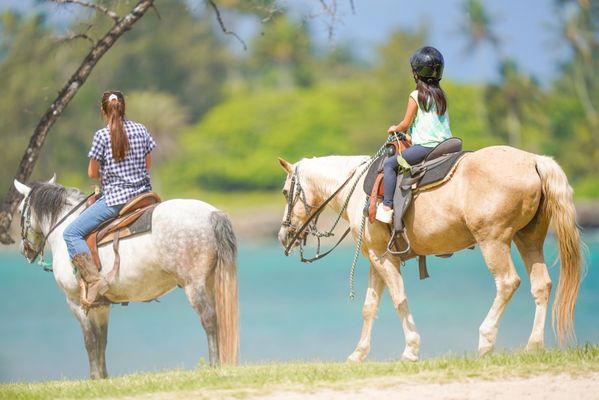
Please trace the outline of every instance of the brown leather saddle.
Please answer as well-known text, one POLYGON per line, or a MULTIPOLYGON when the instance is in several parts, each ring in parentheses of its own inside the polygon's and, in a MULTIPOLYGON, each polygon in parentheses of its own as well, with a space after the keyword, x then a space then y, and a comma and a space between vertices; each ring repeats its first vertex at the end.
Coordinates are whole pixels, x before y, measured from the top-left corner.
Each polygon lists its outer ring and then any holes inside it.
MULTIPOLYGON (((420 164, 414 165, 411 174, 406 176, 400 175, 397 182, 396 193, 403 185, 404 191, 407 187, 411 190, 421 188, 444 180, 451 171, 453 167, 463 154, 462 149, 462 140, 456 137, 452 137, 444 141, 435 147, 420 164)), ((375 221, 376 207, 377 200, 382 196, 384 191, 383 172, 383 164, 388 155, 381 155, 372 165, 366 175, 364 182, 363 189, 370 197, 367 211, 370 224, 375 221)), ((399 217, 400 221, 407 207, 407 204, 403 204, 403 211, 399 217)), ((395 206, 396 199, 394 197, 394 209, 398 210, 401 208, 395 206)))
MULTIPOLYGON (((398 178, 393 201, 394 209, 393 228, 390 227, 391 237, 387 248, 390 253, 399 256, 403 261, 418 256, 419 260, 420 279, 425 279, 428 275, 425 256, 416 254, 412 251, 404 229, 403 217, 411 204, 413 192, 430 188, 443 184, 450 179, 458 163, 466 153, 462 151, 462 141, 458 138, 450 138, 436 146, 427 156, 422 163, 412 166, 412 172, 406 175, 400 174, 398 178)), ((384 155, 374 162, 367 173, 364 183, 364 190, 370 197, 368 208, 364 210, 372 224, 375 220, 376 206, 377 199, 383 194, 383 174, 382 169, 386 156, 384 155)), ((450 257, 452 254, 439 254, 438 257, 450 257)))
MULTIPOLYGON (((105 244, 112 242, 115 255, 114 263, 112 271, 107 275, 110 282, 118 273, 120 264, 119 245, 120 239, 151 230, 151 218, 153 210, 161 201, 160 197, 155 193, 151 192, 147 192, 139 195, 128 201, 123 207, 116 218, 108 220, 99 226, 86 237, 86 241, 91 253, 94 262, 100 271, 102 268, 101 262, 98 253, 98 247, 105 244)), ((88 202, 88 206, 94 203, 99 196, 92 196, 88 202)))

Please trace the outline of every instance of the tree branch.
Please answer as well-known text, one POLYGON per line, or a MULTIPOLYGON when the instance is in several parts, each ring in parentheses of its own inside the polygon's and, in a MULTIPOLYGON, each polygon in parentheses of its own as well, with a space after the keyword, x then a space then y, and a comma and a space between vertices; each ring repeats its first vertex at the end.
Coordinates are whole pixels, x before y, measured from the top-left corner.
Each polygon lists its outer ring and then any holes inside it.
POLYGON ((247 46, 245 42, 243 40, 236 32, 228 30, 224 24, 221 14, 219 9, 213 0, 208 0, 208 2, 212 7, 216 15, 217 20, 223 33, 234 36, 243 46, 244 50, 247 50, 247 46))
MULTIPOLYGON (((124 17, 118 20, 102 38, 94 45, 77 70, 63 87, 54 101, 40 120, 32 135, 28 146, 22 158, 15 177, 19 181, 24 182, 28 180, 50 129, 86 80, 102 56, 109 50, 119 37, 132 27, 145 13, 153 4, 154 0, 140 0, 134 8, 124 17)), ((22 197, 11 184, 4 199, 0 213, 0 243, 7 244, 15 243, 9 234, 9 230, 13 215, 22 197)), ((83 3, 78 1, 63 0, 67 2, 83 3)))
POLYGON ((103 13, 114 20, 117 24, 119 21, 119 16, 114 12, 100 5, 94 3, 90 3, 82 0, 50 0, 58 4, 76 4, 85 7, 90 8, 103 13))
POLYGON ((322 15, 323 14, 330 19, 330 22, 326 23, 327 27, 328 35, 329 42, 333 42, 334 35, 336 27, 338 23, 338 13, 337 0, 331 0, 330 4, 323 0, 319 0, 323 11, 322 15))
MULTIPOLYGON (((58 39, 58 43, 68 42, 69 41, 77 39, 84 39, 88 40, 91 43, 92 47, 95 43, 94 39, 87 34, 88 33, 70 33, 68 36, 58 39)), ((85 32, 89 31, 91 29, 92 25, 88 25, 87 29, 85 29, 85 32)))

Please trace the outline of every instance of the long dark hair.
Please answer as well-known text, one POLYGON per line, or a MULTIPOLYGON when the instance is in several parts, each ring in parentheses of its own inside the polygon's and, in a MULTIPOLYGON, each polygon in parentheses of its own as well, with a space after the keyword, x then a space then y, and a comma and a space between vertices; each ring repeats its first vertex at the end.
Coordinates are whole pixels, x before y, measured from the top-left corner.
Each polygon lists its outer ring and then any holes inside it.
POLYGON ((435 105, 437 115, 442 116, 447 110, 447 100, 444 92, 440 86, 438 79, 430 78, 422 78, 415 74, 414 73, 416 81, 416 88, 418 92, 418 103, 421 108, 428 112, 434 103, 435 105))
POLYGON ((112 154, 113 158, 117 161, 122 161, 127 155, 129 148, 129 141, 124 127, 125 107, 125 102, 123 94, 118 91, 107 91, 103 93, 101 107, 108 121, 110 133, 112 154))

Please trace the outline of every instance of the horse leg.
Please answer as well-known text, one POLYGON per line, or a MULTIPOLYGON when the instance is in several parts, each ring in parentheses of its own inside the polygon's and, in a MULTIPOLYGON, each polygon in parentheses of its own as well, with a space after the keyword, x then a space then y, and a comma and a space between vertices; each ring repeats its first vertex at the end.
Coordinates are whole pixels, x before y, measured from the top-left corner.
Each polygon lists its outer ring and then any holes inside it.
POLYGON ((543 249, 543 245, 544 233, 540 240, 533 232, 521 231, 516 234, 514 240, 522 258, 531 282, 531 293, 536 305, 534 321, 532 331, 528 341, 526 349, 531 350, 542 348, 544 347, 544 332, 548 303, 552 285, 550 277, 544 260, 543 249))
POLYGON ((82 307, 67 297, 67 302, 71 310, 79 322, 83 333, 85 346, 88 354, 90 369, 90 379, 97 379, 108 378, 105 359, 105 353, 107 342, 107 337, 109 314, 110 308, 106 306, 92 307, 86 314, 82 307))
POLYGON ((213 300, 207 291, 206 280, 204 279, 198 282, 193 280, 183 288, 190 303, 199 316, 203 327, 206 333, 207 337, 209 356, 209 361, 210 365, 215 365, 219 363, 219 359, 217 332, 218 327, 217 322, 217 316, 213 300))
POLYGON ((371 334, 374 320, 379 306, 381 295, 384 289, 384 282, 371 263, 369 274, 368 288, 362 311, 363 319, 363 325, 360 339, 353 353, 346 359, 351 362, 360 362, 366 358, 370 351, 371 341, 371 334))
POLYGON ((420 336, 418 332, 412 315, 409 309, 403 281, 399 268, 399 259, 387 253, 385 249, 380 253, 384 254, 381 258, 375 250, 369 250, 369 258, 384 282, 389 291, 392 302, 400 318, 405 339, 405 348, 401 359, 411 361, 417 361, 419 357, 420 341, 420 336))
POLYGON ((511 299, 516 289, 519 287, 520 279, 516 271, 510 255, 510 242, 507 242, 497 241, 489 241, 480 243, 481 252, 489 269, 495 280, 496 286, 496 295, 489 311, 479 329, 479 354, 484 355, 493 351, 495 344, 500 321, 506 306, 511 299))

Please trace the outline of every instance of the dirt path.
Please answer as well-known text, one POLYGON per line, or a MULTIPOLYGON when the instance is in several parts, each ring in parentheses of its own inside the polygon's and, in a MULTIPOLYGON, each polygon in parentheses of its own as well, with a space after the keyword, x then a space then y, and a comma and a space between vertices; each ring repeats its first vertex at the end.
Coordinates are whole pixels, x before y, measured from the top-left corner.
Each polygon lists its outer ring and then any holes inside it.
POLYGON ((529 400, 533 399, 554 400, 599 399, 599 372, 594 374, 574 377, 567 375, 544 375, 527 378, 513 378, 490 381, 476 379, 460 382, 418 384, 406 383, 391 378, 387 379, 366 380, 360 385, 353 385, 345 390, 341 386, 333 389, 326 388, 302 391, 285 390, 272 392, 265 395, 246 397, 246 400, 254 399, 269 400, 322 400, 327 399, 334 400, 349 399, 360 400, 383 399, 418 399, 435 400, 492 399, 529 400))
POLYGON ((127 399, 146 400, 162 399, 173 400, 187 399, 258 400, 371 400, 401 399, 418 400, 537 400, 599 400, 599 372, 573 376, 566 374, 547 374, 524 378, 507 378, 494 380, 470 379, 459 382, 433 383, 406 383, 405 378, 378 378, 326 385, 322 384, 312 387, 292 385, 288 386, 280 385, 258 389, 223 391, 202 391, 159 393, 131 397, 127 399))

